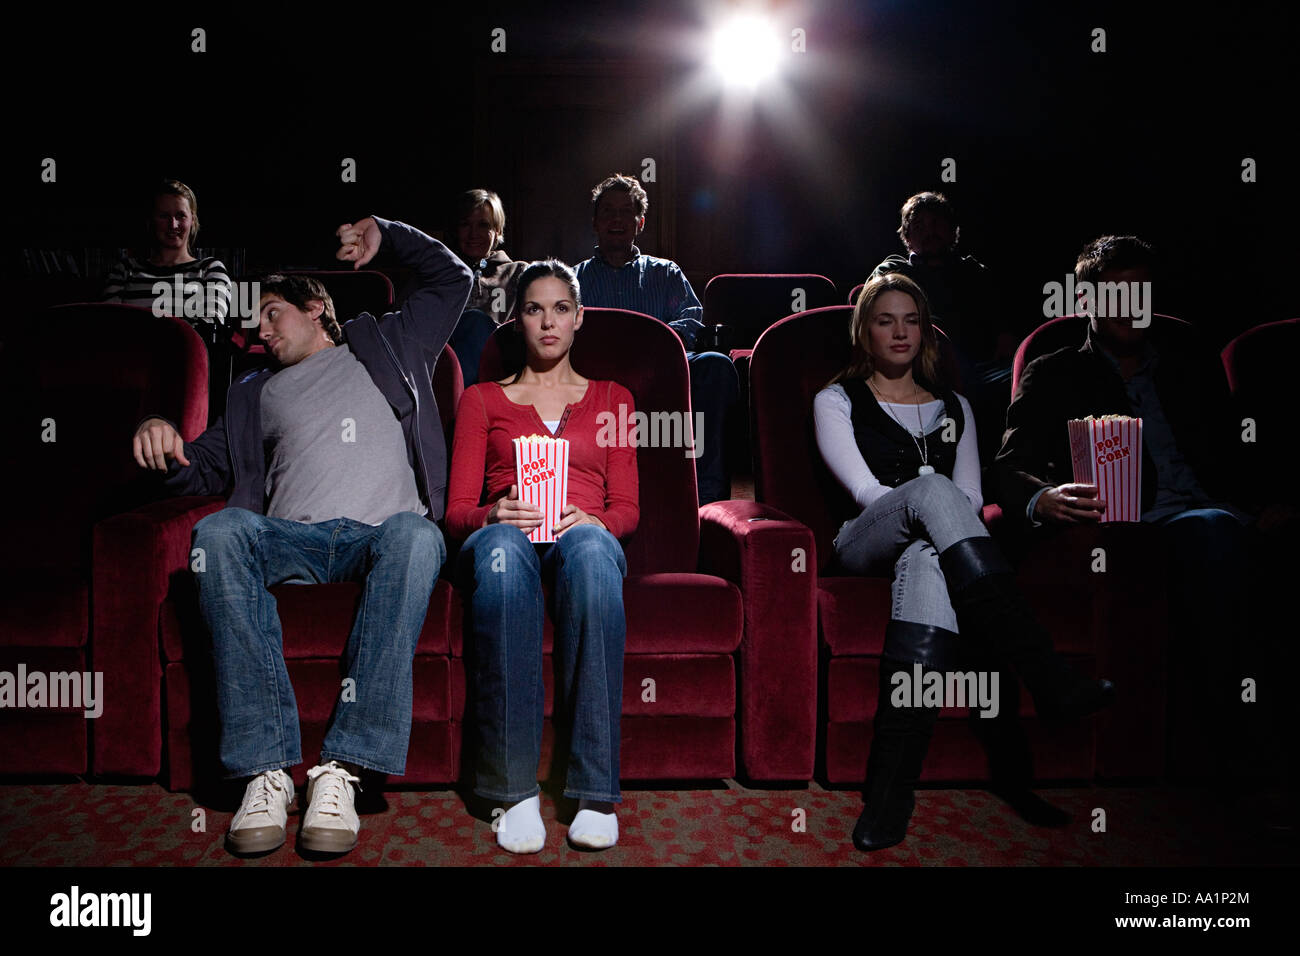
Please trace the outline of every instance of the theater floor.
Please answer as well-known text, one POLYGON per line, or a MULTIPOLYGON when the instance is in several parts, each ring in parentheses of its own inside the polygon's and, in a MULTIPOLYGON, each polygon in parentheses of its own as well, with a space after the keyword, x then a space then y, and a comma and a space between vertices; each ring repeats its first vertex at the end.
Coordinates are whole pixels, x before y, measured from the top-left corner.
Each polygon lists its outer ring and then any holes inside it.
POLYGON ((847 839, 860 807, 860 796, 851 790, 799 789, 751 789, 733 781, 666 790, 626 789, 619 815, 622 839, 617 847, 601 853, 579 853, 562 839, 573 808, 561 809, 563 824, 556 822, 556 802, 544 793, 543 812, 549 829, 546 849, 533 857, 513 857, 497 848, 488 816, 473 817, 459 792, 402 790, 365 794, 360 805, 362 828, 358 847, 342 858, 308 862, 293 846, 301 815, 291 809, 288 844, 267 856, 246 860, 234 859, 222 845, 238 794, 200 803, 189 793, 171 793, 160 786, 76 782, 0 784, 0 866, 202 866, 387 865, 432 866, 492 865, 717 866, 1223 866, 1290 864, 1300 860, 1300 845, 1293 830, 1268 829, 1259 814, 1230 811, 1218 798, 1204 790, 1163 786, 1079 787, 1041 790, 1040 795, 1072 815, 1072 823, 1061 829, 1036 828, 1022 821, 997 797, 976 789, 921 789, 910 834, 903 845, 868 856, 855 851, 847 839), (1104 811, 1105 831, 1094 829, 1098 809, 1104 811))

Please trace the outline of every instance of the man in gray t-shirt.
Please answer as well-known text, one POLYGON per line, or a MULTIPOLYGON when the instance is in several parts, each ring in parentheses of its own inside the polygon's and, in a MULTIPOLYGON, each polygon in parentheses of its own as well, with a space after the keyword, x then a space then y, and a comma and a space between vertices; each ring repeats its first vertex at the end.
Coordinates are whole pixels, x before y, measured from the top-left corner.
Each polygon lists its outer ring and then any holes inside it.
POLYGON ((133 450, 141 466, 167 472, 166 487, 178 494, 229 494, 226 508, 197 522, 194 543, 204 553, 204 571, 196 574, 201 610, 212 636, 221 723, 220 757, 230 778, 251 778, 226 840, 234 853, 264 853, 283 844, 294 786, 285 769, 301 762, 298 710, 284 660, 279 616, 268 587, 284 583, 363 582, 364 592, 343 659, 347 677, 324 741, 320 763, 308 771, 307 808, 301 830, 303 848, 319 852, 347 852, 360 832, 353 796, 362 768, 388 774, 404 774, 412 718, 412 667, 415 647, 446 550, 438 525, 445 497, 445 444, 430 386, 432 365, 458 321, 470 288, 471 274, 444 245, 405 224, 370 218, 340 227, 340 259, 362 267, 385 245, 417 275, 417 287, 398 310, 378 319, 364 314, 340 330, 328 292, 315 278, 272 275, 261 282, 260 335, 279 367, 246 376, 232 386, 225 416, 192 442, 184 443, 169 422, 150 417, 137 430, 133 450))

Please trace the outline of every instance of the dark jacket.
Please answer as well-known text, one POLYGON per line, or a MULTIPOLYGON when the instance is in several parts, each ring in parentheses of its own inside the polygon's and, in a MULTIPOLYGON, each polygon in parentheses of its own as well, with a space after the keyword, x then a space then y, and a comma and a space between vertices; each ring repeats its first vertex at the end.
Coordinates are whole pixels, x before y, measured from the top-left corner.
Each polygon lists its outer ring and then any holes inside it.
POLYGON ((992 289, 986 268, 973 257, 953 254, 946 265, 936 266, 912 262, 907 256, 891 255, 872 270, 869 280, 890 273, 901 273, 916 282, 925 294, 930 308, 932 321, 940 327, 962 358, 971 362, 989 361, 994 357, 1004 315, 991 313, 992 289))
MULTIPOLYGON (((1025 367, 1007 415, 1007 428, 994 465, 997 500, 1009 517, 1024 521, 1028 501, 1040 489, 1074 481, 1066 421, 1105 414, 1134 415, 1123 378, 1100 349, 1090 326, 1082 347, 1068 347, 1038 358, 1025 367)), ((1147 336, 1159 359, 1153 373, 1155 390, 1180 452, 1205 491, 1217 500, 1246 505, 1238 485, 1242 470, 1235 466, 1241 447, 1239 428, 1233 418, 1226 376, 1219 356, 1189 326, 1156 318, 1147 336)), ((1152 507, 1158 487, 1157 471, 1147 448, 1143 446, 1142 511, 1152 507)))
MULTIPOLYGON (((447 479, 446 443, 432 389, 433 366, 459 320, 473 281, 469 270, 443 244, 408 225, 375 217, 383 238, 380 252, 391 251, 401 265, 413 268, 419 283, 397 310, 377 319, 366 312, 343 325, 343 339, 369 373, 400 421, 417 487, 431 520, 440 520, 444 515, 447 479)), ((173 460, 164 484, 171 493, 179 495, 228 495, 227 505, 265 514, 266 467, 260 406, 261 391, 275 369, 250 372, 230 387, 225 415, 183 449, 191 464, 182 468, 173 460)))
POLYGON ((918 447, 918 440, 878 402, 863 378, 847 379, 840 383, 851 402, 851 419, 858 448, 872 473, 883 485, 894 488, 917 477, 924 448, 927 463, 938 473, 951 479, 955 468, 956 450, 965 427, 965 416, 955 393, 928 383, 919 383, 944 402, 946 417, 955 423, 955 437, 949 441, 941 440, 946 427, 946 419, 925 435, 925 442, 918 447))
POLYGON ((484 259, 469 263, 475 279, 466 308, 479 310, 489 315, 495 324, 500 325, 507 321, 513 313, 519 278, 529 265, 527 261, 512 261, 504 250, 497 249, 484 259), (498 288, 504 291, 500 309, 493 308, 498 288))

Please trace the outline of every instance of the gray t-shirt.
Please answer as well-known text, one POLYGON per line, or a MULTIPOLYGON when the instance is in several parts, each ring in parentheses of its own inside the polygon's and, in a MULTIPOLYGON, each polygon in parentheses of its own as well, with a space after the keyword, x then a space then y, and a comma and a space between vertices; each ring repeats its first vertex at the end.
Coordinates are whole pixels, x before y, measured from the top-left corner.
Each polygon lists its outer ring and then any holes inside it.
POLYGON ((307 523, 316 523, 344 517, 375 526, 400 512, 428 513, 419 496, 400 421, 366 370, 347 345, 326 348, 276 373, 261 390, 261 412, 266 460, 267 515, 307 523))

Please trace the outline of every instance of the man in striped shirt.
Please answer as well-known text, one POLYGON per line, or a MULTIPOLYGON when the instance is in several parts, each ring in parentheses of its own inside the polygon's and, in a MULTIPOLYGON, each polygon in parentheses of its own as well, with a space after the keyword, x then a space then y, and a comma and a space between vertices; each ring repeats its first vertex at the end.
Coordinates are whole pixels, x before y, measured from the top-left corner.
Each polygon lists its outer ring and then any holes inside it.
POLYGON ((673 261, 642 254, 634 242, 644 228, 649 199, 638 179, 616 173, 593 188, 593 223, 598 241, 594 256, 576 266, 584 306, 634 310, 657 318, 676 330, 686 347, 690 371, 692 407, 703 415, 704 435, 696 435, 698 497, 701 505, 730 498, 730 482, 726 468, 724 425, 728 410, 739 400, 739 382, 734 366, 726 355, 708 350, 700 303, 681 268, 673 261))

